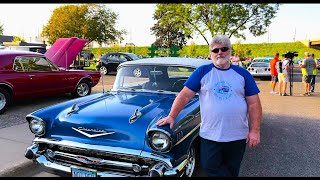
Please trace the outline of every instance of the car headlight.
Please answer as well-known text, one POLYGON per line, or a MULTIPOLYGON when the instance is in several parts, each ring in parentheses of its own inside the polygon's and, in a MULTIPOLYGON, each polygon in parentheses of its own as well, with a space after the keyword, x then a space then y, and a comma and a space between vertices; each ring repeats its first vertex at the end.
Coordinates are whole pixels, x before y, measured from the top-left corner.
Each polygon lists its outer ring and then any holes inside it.
POLYGON ((43 120, 39 120, 39 119, 32 118, 30 121, 29 126, 30 129, 32 133, 33 133, 38 136, 43 135, 45 132, 45 122, 43 120))
POLYGON ((151 147, 151 148, 157 151, 165 151, 169 149, 171 144, 171 140, 169 136, 162 132, 156 131, 150 134, 149 142, 151 147))

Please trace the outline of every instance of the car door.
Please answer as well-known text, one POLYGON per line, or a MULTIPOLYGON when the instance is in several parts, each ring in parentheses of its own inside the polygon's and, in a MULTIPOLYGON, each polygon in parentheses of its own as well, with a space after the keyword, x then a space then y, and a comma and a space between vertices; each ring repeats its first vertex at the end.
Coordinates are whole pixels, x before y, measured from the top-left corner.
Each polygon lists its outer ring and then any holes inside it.
POLYGON ((27 76, 29 77, 29 81, 30 91, 31 91, 35 94, 39 95, 49 95, 58 94, 64 91, 64 89, 67 85, 65 81, 63 80, 66 78, 64 73, 60 71, 49 61, 43 56, 39 57, 34 57, 29 56, 25 57, 22 57, 22 62, 23 60, 25 72, 27 72, 27 76))
POLYGON ((116 71, 117 68, 119 64, 119 54, 115 53, 110 54, 107 58, 108 60, 108 65, 111 70, 112 71, 116 71))

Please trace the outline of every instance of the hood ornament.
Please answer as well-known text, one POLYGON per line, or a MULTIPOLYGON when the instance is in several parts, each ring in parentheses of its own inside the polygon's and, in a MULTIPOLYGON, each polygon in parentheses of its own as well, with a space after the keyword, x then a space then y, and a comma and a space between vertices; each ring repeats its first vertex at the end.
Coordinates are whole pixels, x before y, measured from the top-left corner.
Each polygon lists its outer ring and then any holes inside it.
POLYGON ((108 132, 104 130, 94 129, 89 129, 81 127, 77 128, 79 129, 72 127, 72 129, 90 138, 93 138, 101 136, 108 135, 115 133, 116 132, 108 132), (86 132, 94 132, 99 134, 90 134, 86 132))
POLYGON ((73 104, 70 110, 66 115, 66 117, 67 117, 73 113, 77 112, 79 110, 79 106, 77 104, 73 104))
POLYGON ((137 120, 142 114, 137 108, 129 119, 129 123, 131 124, 137 120))

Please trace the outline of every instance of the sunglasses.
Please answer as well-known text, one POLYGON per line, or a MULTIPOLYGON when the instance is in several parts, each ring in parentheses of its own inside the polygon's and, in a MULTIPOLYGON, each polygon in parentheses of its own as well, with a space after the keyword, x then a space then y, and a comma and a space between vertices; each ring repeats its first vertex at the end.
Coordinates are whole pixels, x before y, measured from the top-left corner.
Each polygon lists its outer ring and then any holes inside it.
POLYGON ((227 47, 223 47, 221 48, 216 48, 211 50, 211 52, 216 53, 220 52, 218 51, 221 50, 223 52, 225 52, 229 50, 229 48, 227 47))

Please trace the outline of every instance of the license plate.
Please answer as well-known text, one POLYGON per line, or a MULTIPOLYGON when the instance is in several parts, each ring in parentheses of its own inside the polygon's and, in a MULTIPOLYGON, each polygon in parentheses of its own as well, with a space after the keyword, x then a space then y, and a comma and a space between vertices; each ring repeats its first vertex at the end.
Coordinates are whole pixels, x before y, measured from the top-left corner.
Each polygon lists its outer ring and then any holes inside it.
POLYGON ((72 177, 97 177, 97 171, 92 169, 83 168, 75 167, 71 167, 71 171, 72 177))

